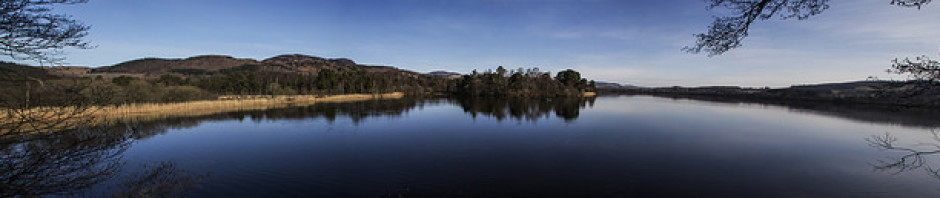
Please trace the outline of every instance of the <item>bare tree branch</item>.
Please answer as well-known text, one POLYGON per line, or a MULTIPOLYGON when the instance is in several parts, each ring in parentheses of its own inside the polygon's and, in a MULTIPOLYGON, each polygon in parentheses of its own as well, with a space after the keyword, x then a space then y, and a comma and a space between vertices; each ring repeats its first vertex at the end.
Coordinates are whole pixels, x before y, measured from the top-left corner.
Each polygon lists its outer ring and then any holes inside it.
POLYGON ((0 53, 16 60, 35 60, 41 63, 58 64, 65 60, 59 56, 64 52, 60 50, 69 47, 85 49, 94 47, 83 39, 90 27, 79 22, 66 15, 49 13, 53 10, 51 6, 58 4, 71 4, 86 3, 88 0, 1 0, 0 5, 0 53))
MULTIPOLYGON (((934 143, 924 143, 920 144, 921 147, 926 146, 933 147, 930 149, 925 150, 909 147, 899 146, 895 145, 898 139, 886 133, 885 135, 879 136, 874 136, 866 139, 870 146, 883 150, 892 151, 899 151, 903 153, 901 156, 884 160, 879 160, 877 164, 873 164, 874 170, 885 171, 890 171, 894 174, 923 168, 929 174, 940 179, 940 170, 932 168, 927 164, 931 161, 927 157, 940 154, 940 144, 934 143)), ((936 131, 931 131, 931 135, 933 135, 934 141, 940 142, 940 132, 936 131)))
POLYGON ((931 2, 931 0, 892 0, 891 4, 894 5, 905 7, 915 7, 919 9, 923 6, 931 2))
MULTIPOLYGON (((752 24, 758 20, 767 20, 775 17, 783 20, 795 18, 800 21, 821 13, 829 8, 829 0, 705 0, 708 4, 707 9, 724 8, 732 13, 728 16, 715 17, 714 21, 708 28, 707 32, 693 35, 697 38, 695 45, 683 47, 683 51, 691 53, 700 53, 705 52, 709 56, 720 55, 730 50, 741 46, 744 39, 749 35, 748 31, 752 24)), ((892 0, 890 4, 905 7, 915 7, 919 9, 923 6, 931 2, 931 0, 892 0)))
POLYGON ((696 34, 697 41, 695 45, 683 48, 684 51, 691 53, 697 53, 706 52, 709 56, 720 55, 734 48, 741 46, 743 39, 747 37, 750 26, 757 20, 767 20, 776 17, 783 19, 795 18, 799 20, 807 19, 811 16, 821 13, 829 7, 828 4, 829 0, 706 0, 709 4, 707 9, 713 9, 720 7, 730 10, 733 16, 716 17, 714 21, 708 28, 707 33, 696 34))
POLYGON ((892 61, 892 68, 888 71, 899 74, 908 74, 913 80, 922 81, 932 84, 940 83, 940 61, 932 60, 926 56, 920 56, 912 60, 908 58, 901 60, 896 59, 892 61))

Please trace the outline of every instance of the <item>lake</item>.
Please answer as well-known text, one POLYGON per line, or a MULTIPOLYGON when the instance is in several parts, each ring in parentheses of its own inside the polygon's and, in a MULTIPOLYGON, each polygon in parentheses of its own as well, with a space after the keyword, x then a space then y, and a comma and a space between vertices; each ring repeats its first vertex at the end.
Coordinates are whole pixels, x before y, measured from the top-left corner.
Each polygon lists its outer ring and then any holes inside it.
POLYGON ((937 112, 826 104, 766 104, 624 95, 583 99, 521 100, 499 99, 406 99, 327 104, 262 111, 238 112, 186 118, 167 118, 144 122, 117 122, 95 127, 33 137, 0 146, 2 195, 96 196, 138 196, 164 193, 192 197, 935 197, 940 195, 940 178, 935 170, 940 167, 937 112))

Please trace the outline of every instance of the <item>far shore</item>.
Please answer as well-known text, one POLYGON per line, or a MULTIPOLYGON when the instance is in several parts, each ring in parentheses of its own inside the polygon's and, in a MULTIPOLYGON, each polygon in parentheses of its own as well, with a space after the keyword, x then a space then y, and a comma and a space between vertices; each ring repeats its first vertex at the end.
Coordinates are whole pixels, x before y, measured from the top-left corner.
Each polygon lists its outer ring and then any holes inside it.
MULTIPOLYGON (((39 122, 31 123, 12 131, 16 133, 26 132, 30 133, 66 130, 82 126, 95 126, 118 122, 136 122, 149 121, 177 117, 189 117, 241 111, 252 111, 282 108, 293 106, 307 106, 319 103, 333 103, 352 102, 382 99, 399 99, 405 97, 402 91, 382 94, 355 94, 333 95, 224 95, 212 100, 205 100, 171 103, 140 103, 91 107, 79 114, 58 116, 50 116, 50 112, 69 112, 71 107, 40 107, 29 110, 28 119, 39 122)), ((0 118, 0 127, 4 127, 16 121, 3 114, 0 118)), ((593 92, 584 92, 582 97, 596 97, 597 93, 593 92)), ((9 132, 10 128, 0 128, 0 135, 9 132)))

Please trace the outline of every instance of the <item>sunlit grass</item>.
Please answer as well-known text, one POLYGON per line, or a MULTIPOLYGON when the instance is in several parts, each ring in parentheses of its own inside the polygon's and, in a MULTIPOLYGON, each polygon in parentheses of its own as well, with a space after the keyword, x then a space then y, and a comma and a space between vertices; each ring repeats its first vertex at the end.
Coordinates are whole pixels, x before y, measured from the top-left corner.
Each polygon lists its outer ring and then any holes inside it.
POLYGON ((145 103, 92 107, 75 114, 61 112, 76 112, 75 107, 39 107, 26 110, 18 110, 14 113, 10 110, 6 110, 0 116, 0 126, 9 126, 18 122, 30 121, 30 123, 21 126, 16 129, 0 129, 0 133, 42 132, 63 130, 79 126, 95 125, 118 121, 145 121, 171 117, 199 116, 238 111, 251 110, 262 110, 295 106, 311 105, 319 103, 351 102, 378 99, 393 99, 402 98, 404 94, 400 92, 383 94, 352 94, 327 96, 305 95, 282 95, 278 96, 264 95, 254 95, 222 96, 215 100, 208 100, 173 103, 145 103))

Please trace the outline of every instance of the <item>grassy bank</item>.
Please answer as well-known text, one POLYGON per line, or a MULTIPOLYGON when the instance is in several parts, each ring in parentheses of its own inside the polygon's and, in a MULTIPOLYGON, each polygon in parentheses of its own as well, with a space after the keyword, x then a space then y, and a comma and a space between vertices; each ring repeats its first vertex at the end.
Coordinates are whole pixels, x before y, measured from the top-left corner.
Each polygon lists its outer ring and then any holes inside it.
POLYGON ((35 120, 36 122, 19 126, 15 129, 0 129, 0 133, 44 132, 62 130, 83 125, 94 125, 117 121, 144 121, 170 117, 197 116, 248 110, 262 110, 295 106, 302 106, 320 103, 350 102, 377 99, 395 99, 402 98, 405 94, 398 92, 383 94, 354 94, 325 96, 307 95, 273 96, 269 95, 229 96, 222 96, 215 100, 208 100, 172 103, 147 103, 97 107, 92 107, 80 114, 70 115, 50 116, 49 112, 67 112, 74 107, 44 107, 23 111, 16 116, 6 113, 0 116, 0 126, 12 126, 24 120, 35 120))
POLYGON ((257 95, 245 96, 220 96, 218 100, 198 101, 163 104, 134 104, 104 107, 93 113, 92 116, 108 119, 132 117, 151 116, 157 115, 167 117, 193 115, 203 115, 245 110, 261 110, 291 106, 299 106, 325 102, 347 102, 368 100, 375 99, 394 99, 403 97, 403 93, 398 92, 385 94, 355 94, 324 96, 306 95, 284 96, 257 95))

